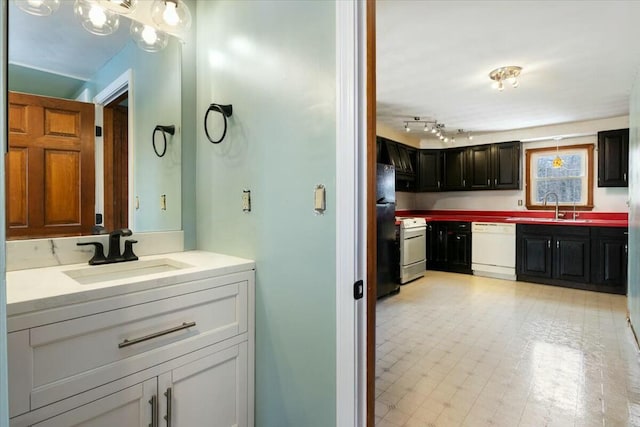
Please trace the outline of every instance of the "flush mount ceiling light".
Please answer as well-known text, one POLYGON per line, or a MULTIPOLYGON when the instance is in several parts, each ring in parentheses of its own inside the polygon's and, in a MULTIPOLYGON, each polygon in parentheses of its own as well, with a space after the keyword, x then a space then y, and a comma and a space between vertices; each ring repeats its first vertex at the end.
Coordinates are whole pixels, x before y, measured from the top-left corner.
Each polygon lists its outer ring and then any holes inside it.
POLYGON ((151 26, 136 21, 132 21, 130 32, 138 47, 147 52, 157 52, 163 49, 167 46, 169 37, 167 33, 157 30, 151 26))
POLYGON ((489 76, 494 82, 492 86, 500 91, 504 90, 504 83, 505 81, 511 84, 513 88, 517 88, 519 84, 518 78, 523 68, 519 66, 506 66, 495 69, 489 73, 489 76))
POLYGON ((117 13, 125 15, 130 13, 134 11, 137 6, 138 0, 98 0, 99 5, 107 9, 113 11, 117 13))
POLYGON ((184 32, 190 28, 191 22, 191 15, 189 10, 182 0, 154 0, 151 10, 151 16, 153 21, 159 29, 171 34, 179 34, 184 32))
POLYGON ((52 14, 59 8, 60 4, 60 0, 14 0, 15 5, 25 12, 37 16, 47 16, 52 14))
POLYGON ((74 7, 74 13, 80 20, 84 28, 92 34, 103 36, 109 35, 115 32, 119 26, 119 15, 111 10, 107 10, 95 1, 85 0, 76 0, 74 7))

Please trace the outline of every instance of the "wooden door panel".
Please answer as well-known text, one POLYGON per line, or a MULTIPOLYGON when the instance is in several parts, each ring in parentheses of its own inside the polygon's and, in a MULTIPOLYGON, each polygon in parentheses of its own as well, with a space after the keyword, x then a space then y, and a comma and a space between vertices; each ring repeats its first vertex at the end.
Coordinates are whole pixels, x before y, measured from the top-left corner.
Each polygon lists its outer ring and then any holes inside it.
POLYGON ((27 183, 28 157, 28 150, 25 148, 17 148, 11 147, 7 155, 7 172, 6 176, 7 180, 7 221, 9 227, 28 227, 28 188, 27 183))
POLYGON ((80 134, 80 114, 76 111, 69 111, 46 108, 44 110, 44 135, 66 136, 65 137, 79 138, 80 134))
POLYGON ((7 158, 8 179, 7 184, 7 193, 10 197, 7 203, 7 237, 12 238, 66 236, 90 234, 94 221, 95 193, 94 126, 94 104, 9 92, 9 119, 10 127, 9 138, 10 154, 7 158))
POLYGON ((74 151, 45 150, 45 154, 44 213, 44 226, 61 225, 78 225, 81 221, 80 190, 81 186, 80 179, 80 152, 74 151))
POLYGON ((9 126, 10 132, 15 133, 27 133, 27 105, 10 104, 9 109, 9 126))

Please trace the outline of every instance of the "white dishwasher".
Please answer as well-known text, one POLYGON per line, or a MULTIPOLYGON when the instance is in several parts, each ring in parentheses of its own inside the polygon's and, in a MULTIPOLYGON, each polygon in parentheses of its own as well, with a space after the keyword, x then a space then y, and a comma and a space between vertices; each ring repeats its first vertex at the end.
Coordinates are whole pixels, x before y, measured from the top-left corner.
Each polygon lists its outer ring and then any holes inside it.
POLYGON ((474 275, 493 277, 512 280, 516 280, 515 266, 516 264, 516 225, 511 223, 472 222, 472 269, 474 275))

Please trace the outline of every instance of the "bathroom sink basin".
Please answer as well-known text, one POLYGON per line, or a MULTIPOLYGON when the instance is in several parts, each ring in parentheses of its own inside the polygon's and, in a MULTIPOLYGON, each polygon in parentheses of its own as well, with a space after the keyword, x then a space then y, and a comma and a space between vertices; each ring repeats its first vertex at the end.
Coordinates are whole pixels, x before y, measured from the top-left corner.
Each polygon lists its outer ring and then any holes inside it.
POLYGON ((64 271, 65 274, 80 284, 92 284, 96 283, 142 276, 146 275, 173 271, 191 267, 191 265, 167 258, 125 262, 96 266, 86 267, 64 271))

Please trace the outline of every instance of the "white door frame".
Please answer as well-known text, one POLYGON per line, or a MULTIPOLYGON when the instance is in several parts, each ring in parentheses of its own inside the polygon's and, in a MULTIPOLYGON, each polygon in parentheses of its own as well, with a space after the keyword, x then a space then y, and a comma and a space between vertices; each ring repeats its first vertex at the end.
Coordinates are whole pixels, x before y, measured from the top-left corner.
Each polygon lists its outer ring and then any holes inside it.
MULTIPOLYGON (((128 228, 135 231, 134 216, 134 160, 135 152, 134 141, 135 129, 134 110, 135 106, 134 89, 134 74, 132 69, 128 69, 94 97, 93 101, 96 106, 95 115, 96 126, 103 126, 104 122, 103 112, 104 107, 116 99, 124 93, 128 91, 128 195, 128 228)), ((96 181, 96 213, 104 213, 104 154, 103 137, 96 137, 95 161, 96 181)))
MULTIPOLYGON (((366 2, 362 0, 336 1, 336 427, 366 426, 366 295, 358 301, 354 300, 354 283, 358 280, 366 281, 366 77, 366 2)), ((364 282, 363 291, 367 288, 364 282)))
MULTIPOLYGON (((0 254, 0 427, 9 427, 8 417, 9 409, 8 405, 7 336, 6 313, 6 267, 5 204, 5 161, 0 161, 0 207, 0 240, 2 247, 0 254)), ((7 0, 2 0, 0 10, 0 99, 0 130, 0 140, 1 150, 4 155, 8 146, 7 133, 3 130, 7 129, 6 117, 7 105, 7 90, 6 86, 7 58, 7 0)))

